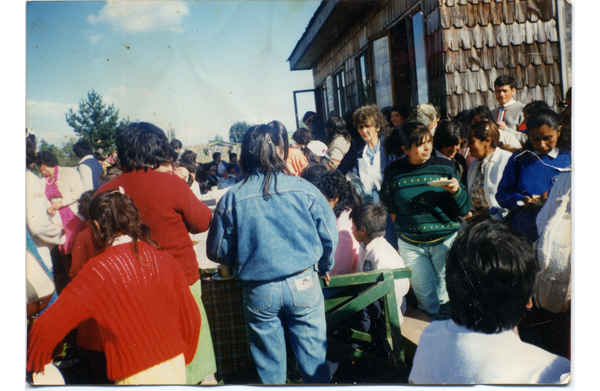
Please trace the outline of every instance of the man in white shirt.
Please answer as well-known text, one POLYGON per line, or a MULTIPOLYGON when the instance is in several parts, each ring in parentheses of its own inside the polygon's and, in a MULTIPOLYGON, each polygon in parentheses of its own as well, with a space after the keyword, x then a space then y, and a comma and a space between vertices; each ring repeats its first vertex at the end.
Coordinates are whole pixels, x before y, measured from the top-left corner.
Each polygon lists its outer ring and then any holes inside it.
POLYGON ((536 276, 539 270, 535 250, 525 235, 513 230, 503 223, 494 219, 488 219, 464 228, 457 236, 446 257, 446 281, 452 314, 450 320, 433 322, 422 333, 414 358, 408 382, 416 384, 553 384, 568 381, 570 370, 570 360, 521 341, 516 328, 527 308, 531 308, 536 276))
POLYGON ((82 139, 73 145, 73 150, 75 155, 79 160, 78 170, 84 186, 85 191, 98 189, 100 187, 101 183, 99 178, 103 171, 103 167, 101 163, 93 157, 93 149, 90 143, 86 139, 82 139))
POLYGON ((516 130, 523 120, 523 109, 525 104, 514 100, 513 96, 515 92, 515 80, 512 76, 506 75, 501 75, 494 81, 495 89, 495 96, 499 106, 493 109, 492 113, 497 123, 500 130, 506 131, 514 135, 521 144, 525 143, 527 139, 527 134, 516 130))

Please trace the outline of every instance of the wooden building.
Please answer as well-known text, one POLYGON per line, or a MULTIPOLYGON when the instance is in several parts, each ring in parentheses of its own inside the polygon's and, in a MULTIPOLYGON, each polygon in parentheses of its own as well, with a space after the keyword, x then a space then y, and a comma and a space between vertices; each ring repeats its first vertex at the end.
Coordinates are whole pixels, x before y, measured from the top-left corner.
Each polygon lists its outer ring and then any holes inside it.
POLYGON ((509 74, 516 78, 516 99, 526 103, 532 100, 544 100, 555 109, 571 84, 571 5, 569 0, 323 0, 288 59, 291 70, 313 70, 317 112, 323 116, 342 115, 349 110, 374 102, 382 108, 400 103, 412 109, 421 103, 433 103, 441 108, 443 116, 453 116, 462 111, 481 105, 495 107, 494 81, 498 75, 509 74))

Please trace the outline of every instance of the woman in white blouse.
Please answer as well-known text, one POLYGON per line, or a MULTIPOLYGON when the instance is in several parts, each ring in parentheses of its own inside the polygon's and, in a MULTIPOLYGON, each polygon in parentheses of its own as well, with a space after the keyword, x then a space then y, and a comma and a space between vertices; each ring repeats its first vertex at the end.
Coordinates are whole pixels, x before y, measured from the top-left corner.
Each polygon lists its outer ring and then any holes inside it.
POLYGON ((493 122, 487 121, 480 121, 471 125, 467 137, 471 156, 476 159, 468 165, 467 183, 471 201, 471 212, 466 216, 471 223, 490 217, 490 208, 495 208, 497 213, 491 213, 500 219, 507 214, 508 210, 501 208, 498 204, 495 197, 499 183, 502 177, 504 169, 512 153, 499 148, 499 130, 493 122))

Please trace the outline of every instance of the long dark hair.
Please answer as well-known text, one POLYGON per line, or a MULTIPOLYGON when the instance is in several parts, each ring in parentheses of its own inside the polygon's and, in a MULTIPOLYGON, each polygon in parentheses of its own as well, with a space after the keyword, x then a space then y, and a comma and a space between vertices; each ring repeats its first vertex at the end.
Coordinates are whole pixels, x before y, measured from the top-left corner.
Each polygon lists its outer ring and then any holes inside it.
POLYGON ((243 186, 253 174, 259 173, 265 176, 262 188, 263 196, 269 197, 269 189, 271 178, 274 177, 275 192, 277 192, 277 173, 288 173, 287 167, 284 159, 287 157, 287 149, 284 139, 287 139, 287 133, 277 129, 270 125, 261 124, 251 127, 246 133, 242 141, 240 160, 240 168, 244 175, 243 186), (279 156, 278 147, 283 153, 284 157, 279 156))
POLYGON ((327 137, 327 141, 328 147, 336 137, 340 136, 347 140, 350 144, 353 140, 353 139, 348 130, 345 119, 335 116, 333 116, 328 119, 327 124, 327 128, 326 133, 327 137))
POLYGON ((159 248, 157 244, 151 239, 149 227, 141 222, 138 211, 131 198, 117 190, 101 192, 93 198, 89 206, 89 217, 92 222, 91 227, 95 255, 100 254, 108 248, 119 235, 129 235, 132 239, 132 248, 135 255, 142 266, 148 266, 139 256, 137 245, 137 241, 143 241, 155 248, 159 248))

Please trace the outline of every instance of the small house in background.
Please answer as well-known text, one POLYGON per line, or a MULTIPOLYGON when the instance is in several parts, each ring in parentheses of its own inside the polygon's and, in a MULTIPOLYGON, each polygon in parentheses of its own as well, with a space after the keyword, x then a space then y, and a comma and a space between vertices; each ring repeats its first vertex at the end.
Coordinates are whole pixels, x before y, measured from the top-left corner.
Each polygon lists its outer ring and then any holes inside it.
POLYGON ((208 155, 212 157, 212 154, 216 152, 221 152, 223 160, 228 161, 228 153, 232 152, 238 154, 239 157, 240 151, 239 144, 229 142, 221 141, 216 142, 212 143, 208 146, 209 151, 208 155))
POLYGON ((376 103, 382 108, 399 104, 412 108, 428 102, 440 107, 444 116, 454 116, 460 112, 481 105, 495 107, 494 81, 499 75, 508 74, 516 79, 516 99, 526 103, 532 100, 543 100, 556 109, 571 84, 571 5, 569 0, 391 0, 363 1, 323 0, 288 59, 291 70, 312 70, 315 88, 294 93, 314 93, 317 112, 325 118, 334 115, 341 116, 348 111, 366 104, 376 103))

